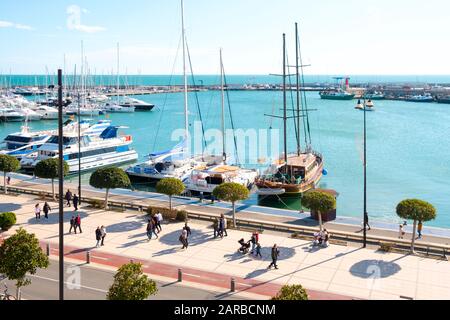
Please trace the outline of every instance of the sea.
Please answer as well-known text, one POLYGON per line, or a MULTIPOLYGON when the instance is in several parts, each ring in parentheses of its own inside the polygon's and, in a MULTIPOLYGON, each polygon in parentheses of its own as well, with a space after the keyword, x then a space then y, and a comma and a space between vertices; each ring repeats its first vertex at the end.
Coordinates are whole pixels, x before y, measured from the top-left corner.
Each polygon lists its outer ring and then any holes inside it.
MULTIPOLYGON (((375 112, 367 112, 367 204, 370 219, 396 223, 402 221, 395 213, 396 206, 402 199, 417 198, 431 202, 437 208, 437 219, 426 224, 437 227, 450 228, 450 106, 445 104, 380 100, 375 102, 375 112)), ((312 148, 323 154, 327 175, 320 181, 320 187, 336 190, 339 194, 337 200, 337 214, 343 216, 362 217, 363 211, 363 112, 355 110, 356 101, 341 101, 321 100, 317 92, 307 92, 312 148)), ((184 105, 182 92, 135 96, 156 106, 153 111, 128 114, 112 114, 98 117, 111 119, 114 124, 127 127, 124 132, 133 136, 133 147, 138 151, 141 162, 151 152, 168 149, 177 143, 171 139, 176 130, 184 127, 184 105)), ((274 130, 282 130, 282 120, 270 116, 282 114, 282 93, 274 91, 231 91, 226 109, 226 127, 231 128, 230 109, 235 129, 253 130, 270 134, 274 130)), ((192 131, 201 114, 205 130, 220 129, 221 109, 221 95, 219 91, 189 93, 190 124, 192 131)), ((357 76, 354 81, 386 83, 450 83, 450 76, 357 76)), ((159 76, 139 76, 134 85, 164 85, 181 83, 181 77, 159 76)), ((264 76, 230 76, 227 83, 276 83, 276 77, 264 76)), ((269 201, 260 204, 297 210, 301 207, 298 199, 284 200, 269 201)), ((20 131, 21 123, 0 123, 0 139, 10 133, 20 131)), ((288 120, 288 149, 295 152, 296 145, 294 120, 288 120)), ((31 123, 32 130, 56 128, 56 121, 39 121, 31 123)), ((262 170, 266 166, 260 158, 250 156, 245 166, 262 170)), ((27 81, 39 76, 11 76, 15 85, 35 85, 27 81)), ((203 84, 217 84, 220 79, 215 76, 199 76, 196 81, 203 80, 203 84)), ((317 82, 330 81, 330 76, 316 76, 317 82)), ((292 109, 295 97, 288 95, 288 108, 292 109)), ((258 198, 254 194, 246 203, 257 204, 258 198)), ((245 146, 251 152, 259 146, 250 144, 245 146)), ((89 174, 83 176, 83 181, 87 183, 89 174)), ((302 128, 301 139, 304 146, 304 132, 302 128)))

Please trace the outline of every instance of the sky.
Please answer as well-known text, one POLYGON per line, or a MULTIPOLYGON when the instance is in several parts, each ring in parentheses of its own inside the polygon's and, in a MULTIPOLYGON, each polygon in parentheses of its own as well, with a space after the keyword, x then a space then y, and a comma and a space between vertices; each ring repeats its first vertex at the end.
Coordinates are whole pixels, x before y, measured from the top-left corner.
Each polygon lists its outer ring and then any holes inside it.
MULTIPOLYGON (((450 1, 446 0, 264 0, 185 0, 186 31, 194 72, 198 74, 219 74, 219 48, 223 48, 224 65, 227 74, 259 74, 280 73, 282 65, 282 34, 286 32, 289 60, 295 61, 294 22, 299 23, 303 61, 312 65, 305 70, 307 74, 378 75, 450 75, 450 45, 448 38, 450 31, 450 1)), ((180 0, 19 0, 0 0, 0 74, 44 74, 65 66, 70 71, 81 64, 81 42, 83 41, 85 57, 91 73, 109 74, 117 70, 117 43, 120 43, 120 74, 180 74, 182 70, 179 46, 181 35, 180 0)))

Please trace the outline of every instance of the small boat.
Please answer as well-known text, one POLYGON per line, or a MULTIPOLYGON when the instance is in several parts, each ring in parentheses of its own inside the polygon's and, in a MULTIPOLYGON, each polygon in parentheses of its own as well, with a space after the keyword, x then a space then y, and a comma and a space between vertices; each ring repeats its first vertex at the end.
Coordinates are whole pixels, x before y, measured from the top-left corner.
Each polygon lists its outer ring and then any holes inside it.
POLYGON ((321 99, 330 100, 352 100, 355 96, 355 94, 349 93, 345 91, 341 90, 329 90, 325 91, 319 92, 321 99))
POLYGON ((443 96, 437 97, 436 101, 439 103, 446 104, 450 104, 450 95, 446 96, 443 96))
POLYGON ((36 112, 40 114, 43 120, 54 120, 58 119, 58 110, 55 108, 51 107, 47 105, 39 105, 35 110, 36 112))
POLYGON ((135 107, 133 106, 124 106, 114 103, 106 103, 102 108, 102 110, 106 111, 108 113, 131 113, 135 112, 135 107))
POLYGON ((0 120, 7 122, 20 122, 25 120, 26 116, 24 113, 19 111, 15 109, 9 108, 2 108, 4 109, 0 109, 0 120))
POLYGON ((51 134, 49 131, 34 132, 30 132, 27 122, 22 128, 21 132, 13 133, 8 135, 2 142, 3 146, 0 151, 0 154, 5 154, 13 156, 19 159, 35 151, 40 147, 50 138, 51 134))
POLYGON ((381 100, 385 99, 385 95, 383 93, 377 92, 376 91, 372 93, 368 93, 364 94, 363 98, 373 100, 381 100))
POLYGON ((134 98, 126 97, 120 102, 120 106, 125 107, 135 107, 133 108, 137 111, 150 111, 156 106, 153 104, 147 103, 141 100, 136 99, 134 98))
POLYGON ((260 196, 276 196, 284 194, 286 191, 286 190, 281 188, 277 189, 265 188, 260 188, 255 192, 260 196))
POLYGON ((407 97, 405 100, 409 102, 434 102, 434 99, 432 95, 428 93, 421 95, 416 95, 407 97))

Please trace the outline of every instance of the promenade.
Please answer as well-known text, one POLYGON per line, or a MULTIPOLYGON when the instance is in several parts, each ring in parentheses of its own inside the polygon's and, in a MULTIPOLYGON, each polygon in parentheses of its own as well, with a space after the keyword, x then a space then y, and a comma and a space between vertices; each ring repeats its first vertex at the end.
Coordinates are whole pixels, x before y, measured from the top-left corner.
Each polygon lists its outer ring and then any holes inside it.
MULTIPOLYGON (((145 233, 146 219, 143 214, 129 211, 124 212, 108 211, 83 207, 79 210, 82 220, 83 234, 69 234, 69 221, 73 213, 70 208, 66 208, 65 217, 65 253, 68 258, 85 261, 87 251, 91 251, 91 263, 117 267, 131 259, 142 262, 146 273, 156 276, 176 279, 179 267, 183 270, 184 280, 211 288, 229 291, 231 277, 235 277, 237 293, 263 298, 272 297, 283 284, 301 284, 307 288, 312 299, 450 299, 450 262, 395 253, 384 253, 373 250, 355 247, 332 245, 327 248, 314 248, 309 241, 290 238, 286 236, 273 233, 262 233, 261 239, 263 259, 237 253, 239 238, 250 239, 250 232, 229 230, 228 236, 221 239, 214 239, 211 224, 195 221, 189 222, 192 230, 189 249, 182 251, 178 238, 183 224, 179 223, 164 224, 159 238, 148 241, 145 233), (267 270, 270 260, 270 249, 275 242, 280 248, 281 253, 278 270, 267 270), (104 224, 108 232, 104 247, 95 248, 95 228, 104 224)), ((36 220, 34 216, 34 204, 43 202, 35 197, 25 195, 9 196, 1 195, 0 211, 13 211, 17 214, 18 222, 6 235, 12 234, 17 228, 22 227, 36 235, 43 245, 50 243, 52 255, 57 254, 58 232, 57 203, 49 203, 54 208, 49 220, 36 220)))

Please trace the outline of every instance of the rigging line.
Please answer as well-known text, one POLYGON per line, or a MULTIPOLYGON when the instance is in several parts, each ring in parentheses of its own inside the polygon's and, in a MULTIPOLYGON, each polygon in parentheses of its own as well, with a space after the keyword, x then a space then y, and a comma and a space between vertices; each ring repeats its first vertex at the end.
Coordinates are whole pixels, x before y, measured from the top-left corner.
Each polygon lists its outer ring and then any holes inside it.
MULTIPOLYGON (((305 135, 305 142, 306 142, 308 146, 310 146, 312 141, 311 140, 310 125, 309 121, 308 104, 307 106, 306 92, 307 91, 303 90, 303 101, 302 105, 304 108, 304 112, 307 118, 303 120, 306 121, 306 126, 308 137, 309 143, 306 139, 306 132, 305 135)), ((303 89, 305 88, 305 83, 303 67, 304 66, 303 61, 301 50, 300 37, 300 31, 297 36, 298 38, 298 48, 300 63, 301 69, 300 67, 301 75, 301 81, 303 89)))
MULTIPOLYGON (((298 130, 296 122, 296 116, 294 108, 294 99, 292 89, 291 75, 289 73, 288 78, 289 86, 289 90, 291 101, 291 108, 292 110, 294 123, 295 135, 297 141, 297 145, 299 144, 298 137, 298 130)), ((290 65, 289 62, 288 54, 286 52, 286 61, 288 66, 290 65)))
POLYGON ((230 120, 233 133, 233 140, 235 149, 236 157, 236 162, 239 166, 241 165, 240 161, 239 156, 237 145, 237 141, 236 137, 235 132, 234 120, 232 115, 231 106, 230 100, 228 87, 227 80, 224 68, 225 67, 221 66, 223 72, 224 82, 224 83, 226 90, 225 89, 227 99, 227 103, 230 116, 230 120))
MULTIPOLYGON (((152 149, 154 151, 155 149, 158 136, 161 125, 162 119, 166 105, 169 93, 168 89, 166 93, 165 92, 164 100, 159 119, 154 141, 152 149)), ((175 68, 179 53, 182 39, 182 36, 180 36, 176 53, 174 61, 172 68, 172 71, 170 76, 169 79, 168 87, 170 88, 174 74, 175 68)))
MULTIPOLYGON (((194 94, 196 101, 197 109, 199 116, 199 118, 201 123, 202 135, 202 139, 204 148, 203 152, 206 148, 207 144, 206 145, 205 131, 202 116, 197 90, 194 90, 194 94)), ((190 69, 191 73, 191 77, 193 84, 194 88, 197 88, 196 84, 193 70, 191 58, 188 43, 186 40, 186 48, 190 69)))

